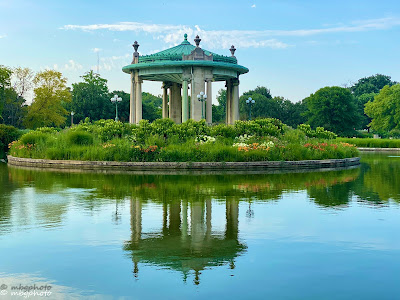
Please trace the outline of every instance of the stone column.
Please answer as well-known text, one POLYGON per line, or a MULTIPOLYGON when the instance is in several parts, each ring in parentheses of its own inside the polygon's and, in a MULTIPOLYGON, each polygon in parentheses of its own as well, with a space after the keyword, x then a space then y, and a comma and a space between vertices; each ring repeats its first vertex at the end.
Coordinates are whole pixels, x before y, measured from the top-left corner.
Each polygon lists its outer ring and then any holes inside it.
POLYGON ((197 121, 201 120, 202 116, 202 104, 205 105, 199 101, 198 102, 197 95, 201 92, 205 92, 204 70, 201 68, 194 68, 193 70, 191 86, 191 118, 197 121))
POLYGON ((182 103, 181 88, 179 84, 177 83, 172 83, 170 90, 169 112, 169 115, 172 120, 176 123, 181 123, 182 111, 182 103))
POLYGON ((143 82, 138 75, 138 71, 135 75, 135 98, 136 106, 135 104, 136 109, 135 114, 135 119, 137 125, 142 119, 142 82, 143 82))
POLYGON ((130 124, 134 124, 135 122, 135 88, 134 73, 135 72, 131 71, 131 83, 130 96, 129 121, 130 124))
POLYGON ((165 82, 164 82, 162 87, 163 91, 162 104, 162 118, 168 118, 168 88, 165 82))
POLYGON ((172 118, 172 110, 173 94, 173 89, 171 85, 169 85, 168 90, 169 90, 168 94, 169 98, 168 103, 168 112, 169 118, 173 119, 172 118))
POLYGON ((207 84, 207 91, 206 112, 206 121, 208 124, 212 124, 212 82, 211 78, 206 80, 207 84))
POLYGON ((232 83, 230 79, 226 81, 226 124, 232 124, 232 118, 231 114, 232 108, 232 83))
POLYGON ((188 120, 189 116, 188 90, 188 79, 183 79, 182 86, 183 87, 182 92, 182 123, 188 120))
POLYGON ((239 112, 239 80, 237 79, 235 79, 231 81, 233 86, 232 89, 232 97, 231 95, 232 101, 232 117, 231 122, 233 125, 235 121, 239 120, 240 117, 239 112))

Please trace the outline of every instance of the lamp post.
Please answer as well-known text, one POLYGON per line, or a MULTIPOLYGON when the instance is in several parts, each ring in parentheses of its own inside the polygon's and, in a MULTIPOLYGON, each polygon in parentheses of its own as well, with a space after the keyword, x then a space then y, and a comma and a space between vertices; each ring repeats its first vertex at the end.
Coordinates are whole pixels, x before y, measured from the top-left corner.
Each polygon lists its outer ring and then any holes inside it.
POLYGON ((112 103, 115 103, 116 107, 116 114, 115 121, 118 121, 118 102, 121 102, 122 100, 122 98, 120 97, 117 96, 119 95, 113 95, 115 96, 110 99, 112 103))
POLYGON ((198 100, 201 102, 202 112, 202 119, 204 119, 204 104, 203 104, 207 99, 207 95, 203 92, 199 92, 201 93, 197 95, 198 100))
POLYGON ((75 113, 73 112, 75 111, 71 111, 70 115, 71 113, 71 128, 73 125, 73 117, 75 113))
POLYGON ((255 103, 255 99, 254 101, 250 96, 246 101, 246 102, 249 106, 249 120, 251 120, 251 109, 252 105, 255 103))

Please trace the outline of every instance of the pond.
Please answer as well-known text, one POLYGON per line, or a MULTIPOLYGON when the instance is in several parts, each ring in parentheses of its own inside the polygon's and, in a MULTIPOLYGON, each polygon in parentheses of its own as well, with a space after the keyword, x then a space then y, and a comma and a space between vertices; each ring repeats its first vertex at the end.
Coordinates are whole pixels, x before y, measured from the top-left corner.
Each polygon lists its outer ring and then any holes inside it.
POLYGON ((394 299, 400 295, 400 240, 398 234, 400 227, 400 154, 367 154, 362 156, 362 165, 355 168, 326 171, 255 173, 238 172, 232 173, 123 173, 47 171, 19 168, 0 164, 0 296, 11 297, 11 293, 36 292, 44 286, 50 298, 69 299, 92 297, 98 299, 204 299, 394 299))

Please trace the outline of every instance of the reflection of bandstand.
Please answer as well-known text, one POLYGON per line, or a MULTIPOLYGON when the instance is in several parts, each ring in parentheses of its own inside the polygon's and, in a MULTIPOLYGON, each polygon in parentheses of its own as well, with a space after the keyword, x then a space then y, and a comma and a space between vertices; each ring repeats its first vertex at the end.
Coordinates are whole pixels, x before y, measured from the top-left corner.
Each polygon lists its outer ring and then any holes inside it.
POLYGON ((183 201, 172 202, 163 206, 163 225, 159 232, 146 235, 142 233, 142 203, 138 200, 131 200, 131 222, 132 236, 131 241, 126 243, 124 249, 130 252, 134 263, 134 275, 138 276, 139 269, 138 262, 153 264, 179 271, 183 273, 185 280, 192 270, 195 274, 194 284, 199 284, 199 275, 206 267, 218 266, 228 263, 233 270, 235 266, 234 261, 247 247, 238 241, 238 201, 232 199, 226 201, 226 224, 224 232, 212 231, 211 200, 191 202, 183 201))

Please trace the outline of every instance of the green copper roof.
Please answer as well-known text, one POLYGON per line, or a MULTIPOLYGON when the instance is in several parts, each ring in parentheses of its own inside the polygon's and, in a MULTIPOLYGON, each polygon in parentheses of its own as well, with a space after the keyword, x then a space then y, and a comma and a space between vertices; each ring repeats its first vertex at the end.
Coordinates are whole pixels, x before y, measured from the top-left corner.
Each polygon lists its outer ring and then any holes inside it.
MULTIPOLYGON (((197 47, 193 45, 187 40, 187 34, 185 34, 184 39, 181 44, 165 50, 149 55, 139 56, 139 63, 144 63, 164 61, 180 61, 183 59, 183 55, 190 55, 192 51, 197 47)), ((235 57, 224 56, 202 49, 207 56, 213 55, 213 61, 229 63, 233 64, 237 64, 237 61, 235 57)))

